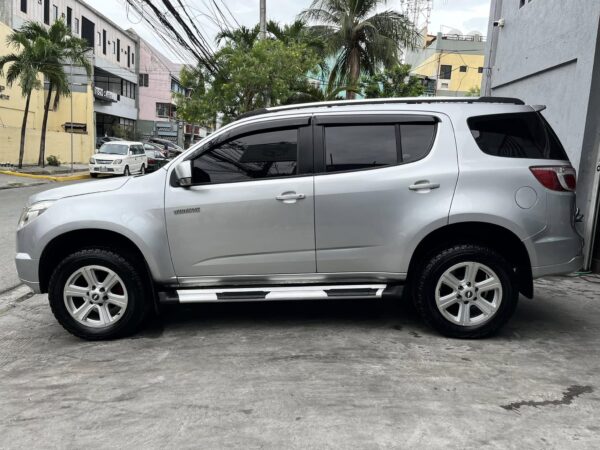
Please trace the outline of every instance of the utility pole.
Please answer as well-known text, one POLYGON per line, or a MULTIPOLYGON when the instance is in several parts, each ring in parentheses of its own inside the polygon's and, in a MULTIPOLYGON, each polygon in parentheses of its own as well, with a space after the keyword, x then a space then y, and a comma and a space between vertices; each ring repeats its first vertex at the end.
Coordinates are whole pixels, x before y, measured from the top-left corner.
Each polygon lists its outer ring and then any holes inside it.
POLYGON ((260 39, 266 39, 267 34, 266 33, 266 0, 260 0, 260 39))
POLYGON ((73 156, 73 150, 74 152, 73 145, 73 84, 74 86, 73 79, 73 63, 74 62, 70 61, 70 92, 71 90, 70 97, 70 129, 71 127, 70 134, 70 154, 71 158, 70 171, 72 175, 74 173, 73 156))

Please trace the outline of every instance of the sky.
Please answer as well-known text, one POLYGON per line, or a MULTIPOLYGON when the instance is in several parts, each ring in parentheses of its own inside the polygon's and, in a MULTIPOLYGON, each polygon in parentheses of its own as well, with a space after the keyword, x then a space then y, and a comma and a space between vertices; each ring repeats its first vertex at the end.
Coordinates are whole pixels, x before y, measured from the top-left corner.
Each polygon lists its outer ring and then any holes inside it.
MULTIPOLYGON (((490 0, 433 0, 433 7, 429 29, 429 33, 435 33, 439 31, 448 33, 452 29, 456 29, 463 33, 478 31, 486 35, 490 4, 490 0)), ((140 16, 125 6, 126 0, 83 0, 88 4, 107 16, 123 28, 132 28, 143 38, 172 58, 176 59, 168 50, 152 30, 140 20, 140 16)), ((297 14, 310 5, 311 0, 267 0, 267 20, 273 20, 284 23, 293 21, 297 14)), ((259 0, 223 0, 239 23, 251 27, 259 21, 259 0)), ((190 6, 189 10, 192 16, 206 12, 206 0, 182 0, 183 4, 190 6)), ((217 31, 215 26, 211 24, 209 20, 200 15, 197 24, 207 38, 213 38, 217 31)), ((387 0, 387 8, 392 9, 397 8, 402 0, 387 0)), ((154 0, 154 5, 161 5, 160 0, 154 0)), ((135 0, 141 4, 142 0, 135 0)))

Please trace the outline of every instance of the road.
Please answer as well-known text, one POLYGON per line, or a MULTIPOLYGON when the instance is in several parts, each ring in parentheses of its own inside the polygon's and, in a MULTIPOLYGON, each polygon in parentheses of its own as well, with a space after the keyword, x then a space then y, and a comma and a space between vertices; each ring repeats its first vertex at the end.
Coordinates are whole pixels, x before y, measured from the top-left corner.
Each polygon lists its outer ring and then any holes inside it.
POLYGON ((29 196, 48 189, 71 183, 59 183, 47 182, 36 180, 33 181, 26 178, 6 176, 0 173, 0 186, 12 188, 0 189, 0 291, 4 291, 21 283, 17 276, 14 261, 14 257, 16 249, 15 236, 17 223, 21 212, 29 196), (29 184, 29 186, 22 187, 10 187, 12 184, 29 184))
MULTIPOLYGON (((54 321, 45 296, 0 295, 0 448, 272 448, 600 448, 600 278, 551 277, 536 282, 536 299, 522 299, 515 317, 497 337, 478 341, 445 339, 425 328, 408 305, 389 302, 349 301, 197 305, 172 309, 137 336, 116 341, 89 343, 70 336, 54 321)), ((16 281, 12 263, 14 227, 24 198, 45 186, 11 189, 0 193, 2 204, 2 286, 16 281)))

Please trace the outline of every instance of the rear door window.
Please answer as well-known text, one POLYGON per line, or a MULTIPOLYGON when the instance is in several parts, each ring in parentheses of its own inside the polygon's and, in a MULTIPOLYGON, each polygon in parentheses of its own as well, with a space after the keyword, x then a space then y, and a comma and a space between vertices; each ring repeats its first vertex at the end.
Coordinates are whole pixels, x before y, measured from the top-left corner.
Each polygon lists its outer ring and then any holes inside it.
POLYGON ((432 147, 436 131, 436 123, 432 121, 421 123, 417 122, 400 123, 373 124, 358 124, 324 125, 325 169, 326 173, 368 169, 413 162, 421 159, 427 155, 432 147))
POLYGON ((471 117, 467 121, 472 134, 478 146, 484 153, 494 156, 514 158, 544 159, 557 160, 568 160, 568 156, 557 137, 549 125, 538 112, 528 112, 526 113, 518 113, 502 114, 471 117))

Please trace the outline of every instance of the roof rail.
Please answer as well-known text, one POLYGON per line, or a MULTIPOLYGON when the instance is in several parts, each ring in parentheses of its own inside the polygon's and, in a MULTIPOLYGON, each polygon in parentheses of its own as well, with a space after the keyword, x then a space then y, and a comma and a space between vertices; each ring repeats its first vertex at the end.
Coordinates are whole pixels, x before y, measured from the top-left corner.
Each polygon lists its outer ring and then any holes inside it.
POLYGON ((349 106, 355 104, 365 105, 374 104, 416 104, 439 103, 466 103, 470 104, 477 103, 494 103, 523 105, 525 104, 521 99, 508 97, 407 97, 403 98, 384 98, 374 99, 346 100, 293 104, 268 108, 261 108, 244 113, 238 116, 237 120, 273 112, 284 111, 320 107, 349 106))

